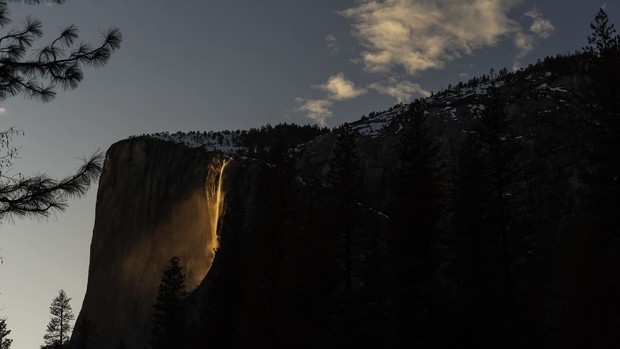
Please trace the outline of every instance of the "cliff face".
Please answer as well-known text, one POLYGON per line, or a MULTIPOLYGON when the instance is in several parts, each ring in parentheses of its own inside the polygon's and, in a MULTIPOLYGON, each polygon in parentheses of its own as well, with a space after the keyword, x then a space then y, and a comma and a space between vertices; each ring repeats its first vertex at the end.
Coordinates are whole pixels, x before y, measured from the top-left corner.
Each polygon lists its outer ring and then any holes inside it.
MULTIPOLYGON (((327 184, 336 141, 335 132, 326 133, 305 144, 283 145, 276 140, 264 146, 237 133, 161 136, 132 138, 111 146, 99 185, 87 293, 74 333, 83 333, 89 322, 97 326, 91 348, 148 348, 153 302, 162 273, 172 255, 180 257, 190 294, 181 306, 179 348, 301 347, 399 347, 393 329, 398 326, 393 317, 393 278, 403 270, 390 264, 388 240, 391 194, 398 190, 394 183, 394 170, 401 165, 398 145, 410 124, 406 106, 399 105, 385 112, 372 114, 352 123, 360 169, 359 201, 339 205, 327 184), (213 247, 217 244, 214 195, 222 156, 214 154, 217 142, 233 154, 222 179, 226 196, 218 229, 220 243, 214 260, 213 247), (347 206, 348 222, 341 222, 343 206, 347 206)), ((585 246, 604 246, 603 237, 586 233, 591 227, 581 201, 585 174, 591 166, 583 143, 585 129, 598 131, 585 75, 572 73, 570 67, 558 72, 539 70, 449 90, 424 100, 424 113, 438 150, 435 162, 441 194, 440 233, 429 238, 427 258, 433 281, 423 285, 433 294, 433 335, 437 347, 457 347, 462 339, 501 347, 505 337, 518 332, 522 343, 546 343, 552 347, 573 341, 574 329, 587 323, 583 314, 590 312, 587 300, 571 287, 592 276, 591 269, 578 275, 570 272, 576 262, 570 252, 585 246), (478 252, 491 253, 500 245, 495 231, 480 242, 466 244, 454 222, 461 151, 465 139, 476 132, 490 89, 497 90, 496 100, 518 145, 510 190, 501 194, 512 209, 502 262, 492 260, 491 270, 503 262, 510 280, 502 287, 469 264, 476 264, 478 252), (511 309, 510 317, 495 321, 493 310, 484 307, 496 301, 511 309), (474 290, 481 298, 466 294, 468 282, 474 290), (482 313, 475 324, 468 315, 482 313), (493 332, 497 338, 484 337, 493 332)), ((581 251, 577 259, 583 265, 598 265, 593 251, 581 251)), ((413 209, 408 235, 416 233, 416 214, 413 209)), ((413 299, 412 310, 423 308, 427 299, 413 299)), ((428 317, 421 311, 411 316, 416 321, 428 317)), ((583 287, 582 294, 595 294, 593 287, 583 287)), ((284 129, 278 136, 281 141, 292 131, 284 129)))
POLYGON ((122 340, 129 348, 146 348, 146 341, 150 330, 152 307, 158 285, 163 271, 172 256, 179 256, 183 262, 188 288, 193 289, 201 282, 209 269, 212 259, 213 237, 211 218, 212 206, 206 195, 206 190, 209 185, 209 169, 218 159, 203 151, 148 138, 138 138, 114 144, 108 152, 97 196, 96 218, 91 247, 91 257, 87 290, 81 312, 76 325, 77 333, 85 322, 96 324, 97 348, 115 348, 122 340))

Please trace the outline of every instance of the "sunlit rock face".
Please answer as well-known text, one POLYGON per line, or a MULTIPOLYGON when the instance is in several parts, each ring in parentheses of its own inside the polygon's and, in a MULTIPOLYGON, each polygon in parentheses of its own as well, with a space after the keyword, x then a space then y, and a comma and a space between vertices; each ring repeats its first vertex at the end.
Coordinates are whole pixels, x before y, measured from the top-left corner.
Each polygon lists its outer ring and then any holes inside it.
POLYGON ((209 269, 213 258, 214 236, 212 230, 213 200, 208 199, 209 192, 208 188, 219 175, 218 159, 205 151, 149 138, 135 138, 114 144, 108 151, 98 191, 95 224, 92 241, 87 291, 76 327, 78 333, 86 317, 96 325, 97 338, 93 342, 96 348, 116 348, 122 343, 131 348, 147 348, 153 304, 162 273, 171 257, 178 256, 184 269, 188 290, 193 290, 202 280, 209 269))

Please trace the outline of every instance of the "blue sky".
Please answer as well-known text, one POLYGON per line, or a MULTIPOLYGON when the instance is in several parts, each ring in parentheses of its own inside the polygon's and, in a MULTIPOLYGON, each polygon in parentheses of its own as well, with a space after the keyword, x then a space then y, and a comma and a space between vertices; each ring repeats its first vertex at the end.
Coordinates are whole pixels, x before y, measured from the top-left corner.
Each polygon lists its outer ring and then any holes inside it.
MULTIPOLYGON (((45 173, 63 177, 80 164, 79 158, 132 135, 162 131, 244 129, 283 122, 318 123, 333 126, 356 119, 372 111, 385 110, 399 101, 408 101, 464 79, 494 70, 527 65, 546 55, 571 52, 584 46, 595 12, 606 3, 587 0, 455 0, 451 1, 403 0, 338 1, 328 0, 227 0, 170 2, 137 0, 68 0, 63 6, 9 4, 16 25, 29 15, 42 19, 48 40, 68 24, 78 24, 82 39, 95 43, 106 28, 119 26, 125 39, 106 67, 85 70, 85 79, 77 90, 60 92, 55 100, 46 104, 15 97, 0 103, 0 128, 13 126, 26 132, 14 140, 21 153, 12 173, 45 173)), ((7 317, 16 349, 40 346, 49 316, 49 304, 61 287, 73 298, 72 305, 77 316, 86 288, 90 239, 92 234, 96 187, 84 199, 72 201, 69 210, 43 221, 3 221, 0 232, 0 253, 5 261, 0 266, 0 316, 7 317)), ((606 9, 613 23, 620 23, 620 5, 609 4, 606 9)))

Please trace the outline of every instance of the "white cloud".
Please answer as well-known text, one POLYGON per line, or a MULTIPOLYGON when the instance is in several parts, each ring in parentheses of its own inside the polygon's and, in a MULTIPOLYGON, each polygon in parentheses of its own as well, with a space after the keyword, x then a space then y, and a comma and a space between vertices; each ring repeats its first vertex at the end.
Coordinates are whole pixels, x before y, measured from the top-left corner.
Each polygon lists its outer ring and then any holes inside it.
POLYGON ((305 113, 307 117, 313 120, 323 126, 327 125, 326 124, 326 120, 332 116, 331 108, 333 104, 333 101, 326 99, 312 99, 296 98, 295 100, 300 106, 295 109, 299 112, 305 113))
POLYGON ((535 8, 524 14, 528 17, 532 18, 533 22, 530 27, 530 31, 536 35, 541 38, 548 38, 555 29, 554 25, 552 24, 550 20, 543 18, 542 14, 535 6, 535 8))
POLYGON ((355 98, 366 93, 367 89, 356 87, 354 83, 346 78, 343 73, 339 73, 331 76, 325 84, 311 86, 314 88, 319 89, 327 93, 327 97, 320 99, 307 99, 298 97, 294 100, 300 105, 296 109, 297 112, 305 113, 309 118, 322 125, 326 125, 326 120, 332 116, 331 108, 335 101, 341 101, 355 98))
MULTIPOLYGON (((352 23, 352 35, 356 37, 362 47, 359 54, 350 61, 362 66, 364 71, 379 74, 374 83, 368 84, 368 88, 393 97, 399 102, 410 102, 414 97, 431 95, 428 91, 408 79, 403 79, 404 75, 413 75, 431 69, 442 69, 450 62, 484 47, 495 46, 503 39, 511 39, 516 49, 513 68, 517 70, 522 59, 534 49, 537 40, 548 38, 556 28, 535 7, 524 15, 533 21, 529 27, 523 26, 509 16, 510 12, 525 1, 518 0, 357 0, 354 6, 338 13, 352 23)), ((331 108, 335 102, 355 98, 366 93, 366 89, 357 87, 341 73, 329 78, 326 84, 311 86, 327 93, 323 99, 297 99, 298 111, 307 113, 310 118, 322 124, 332 116, 331 108)), ((326 45, 333 54, 342 48, 336 37, 330 34, 325 37, 326 45)), ((460 78, 467 79, 469 75, 461 74, 460 78)))
POLYGON ((398 80, 395 78, 390 78, 385 81, 372 83, 368 86, 382 94, 388 95, 393 97, 400 103, 408 103, 412 101, 416 95, 422 97, 429 97, 431 93, 423 89, 419 84, 404 80, 398 80))
POLYGON ((514 38, 514 42, 515 46, 518 50, 516 59, 518 60, 524 57, 534 48, 534 38, 530 35, 522 33, 517 33, 514 38))
POLYGON ((5 107, 0 107, 0 114, 5 115, 7 112, 5 107))
POLYGON ((312 86, 316 88, 323 90, 329 94, 328 98, 332 100, 338 101, 356 98, 357 97, 367 92, 366 89, 356 87, 353 82, 347 79, 346 78, 342 72, 330 77, 326 84, 312 86))
POLYGON ((342 46, 338 41, 335 35, 331 34, 325 37, 325 40, 327 47, 330 51, 330 53, 334 54, 338 52, 342 46))
POLYGON ((534 36, 530 35, 519 32, 515 35, 514 40, 514 44, 517 49, 517 54, 513 62, 513 67, 511 68, 515 71, 521 68, 521 59, 525 57, 528 53, 534 49, 534 36))
POLYGON ((518 24, 507 16, 508 11, 517 4, 520 0, 439 0, 435 1, 419 0, 369 0, 358 3, 356 7, 340 12, 345 17, 353 20, 353 33, 360 41, 365 48, 360 57, 366 71, 375 72, 391 72, 394 67, 402 67, 409 75, 430 69, 441 69, 448 62, 481 47, 495 45, 501 37, 518 32, 520 28, 518 24))
POLYGON ((516 33, 513 40, 516 48, 517 48, 517 53, 513 65, 513 70, 517 70, 521 65, 520 60, 533 50, 535 46, 536 38, 547 39, 555 29, 555 28, 551 22, 543 17, 541 12, 535 7, 524 15, 532 19, 533 21, 529 29, 531 34, 527 34, 521 31, 516 33))

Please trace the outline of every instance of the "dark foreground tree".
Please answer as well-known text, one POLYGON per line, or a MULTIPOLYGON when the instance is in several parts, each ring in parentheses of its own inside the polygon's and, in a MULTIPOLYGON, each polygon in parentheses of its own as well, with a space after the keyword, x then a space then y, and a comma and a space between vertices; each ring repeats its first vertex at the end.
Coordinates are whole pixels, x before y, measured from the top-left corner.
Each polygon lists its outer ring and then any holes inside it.
MULTIPOLYGON (((100 44, 93 46, 85 43, 75 44, 78 38, 78 31, 76 25, 69 25, 56 37, 37 51, 32 48, 36 41, 43 36, 42 24, 38 19, 28 18, 22 26, 10 26, 9 7, 6 0, 0 0, 0 101, 19 94, 45 102, 53 99, 58 88, 66 90, 76 88, 83 78, 83 66, 100 67, 106 64, 113 52, 120 47, 121 35, 119 29, 111 28, 105 33, 100 44)), ((0 132, 0 222, 8 214, 19 216, 46 216, 53 211, 65 209, 67 199, 83 195, 93 180, 97 179, 101 171, 102 155, 97 153, 89 159, 85 159, 84 164, 75 175, 59 180, 41 174, 30 177, 7 175, 13 160, 17 155, 17 150, 11 143, 13 137, 24 133, 12 128, 0 132)), ((24 0, 28 4, 50 3, 63 4, 64 0, 43 1, 39 0, 24 0)))
POLYGON ((51 319, 47 326, 47 332, 44 336, 44 340, 45 344, 41 348, 48 349, 56 349, 63 348, 69 341, 72 328, 71 321, 75 318, 69 303, 71 299, 66 295, 65 291, 61 289, 58 296, 54 298, 50 307, 51 319))
POLYGON ((7 319, 0 319, 0 349, 10 349, 12 343, 12 339, 7 338, 11 331, 7 329, 6 320, 7 319))
POLYGON ((153 349, 166 349, 175 348, 178 344, 177 337, 180 331, 176 318, 179 306, 183 298, 187 295, 185 281, 185 276, 182 272, 182 268, 178 257, 175 256, 170 259, 168 267, 164 271, 160 285, 158 286, 156 302, 153 306, 155 310, 151 332, 151 339, 150 343, 153 349))
POLYGON ((361 185, 361 178, 360 161, 356 150, 357 146, 356 137, 353 129, 347 123, 336 130, 336 142, 334 148, 334 156, 330 162, 330 168, 328 180, 330 191, 333 197, 334 229, 339 238, 341 233, 344 248, 343 255, 345 290, 343 301, 344 319, 344 343, 347 348, 351 347, 353 326, 352 312, 354 293, 353 277, 354 273, 353 269, 354 261, 353 251, 355 246, 354 237, 359 227, 355 219, 356 208, 359 204, 361 185))
POLYGON ((431 348, 435 346, 435 328, 434 285, 432 245, 437 238, 437 227, 439 216, 438 162, 437 157, 438 149, 424 114, 424 103, 417 101, 412 104, 406 114, 407 126, 397 147, 399 162, 392 180, 390 195, 390 219, 387 240, 389 259, 390 288, 389 296, 393 305, 390 311, 392 320, 390 345, 401 347, 431 348))
POLYGON ((610 24, 606 13, 602 8, 597 14, 591 26, 593 33, 587 38, 592 53, 589 90, 592 94, 591 102, 593 119, 589 120, 585 129, 582 148, 589 162, 582 175, 587 188, 582 194, 586 208, 585 222, 580 230, 582 235, 591 237, 598 247, 593 261, 595 266, 591 269, 589 288, 586 289, 589 294, 588 301, 583 302, 578 309, 595 315, 585 321, 566 319, 566 328, 586 328, 582 331, 567 331, 569 340, 576 347, 590 344, 589 339, 596 336, 599 347, 615 346, 620 337, 617 330, 620 306, 616 291, 620 282, 620 276, 618 272, 620 265, 620 231, 617 226, 620 222, 620 202, 617 198, 620 194, 620 90, 617 83, 620 76, 620 38, 617 34, 613 24, 610 24))

